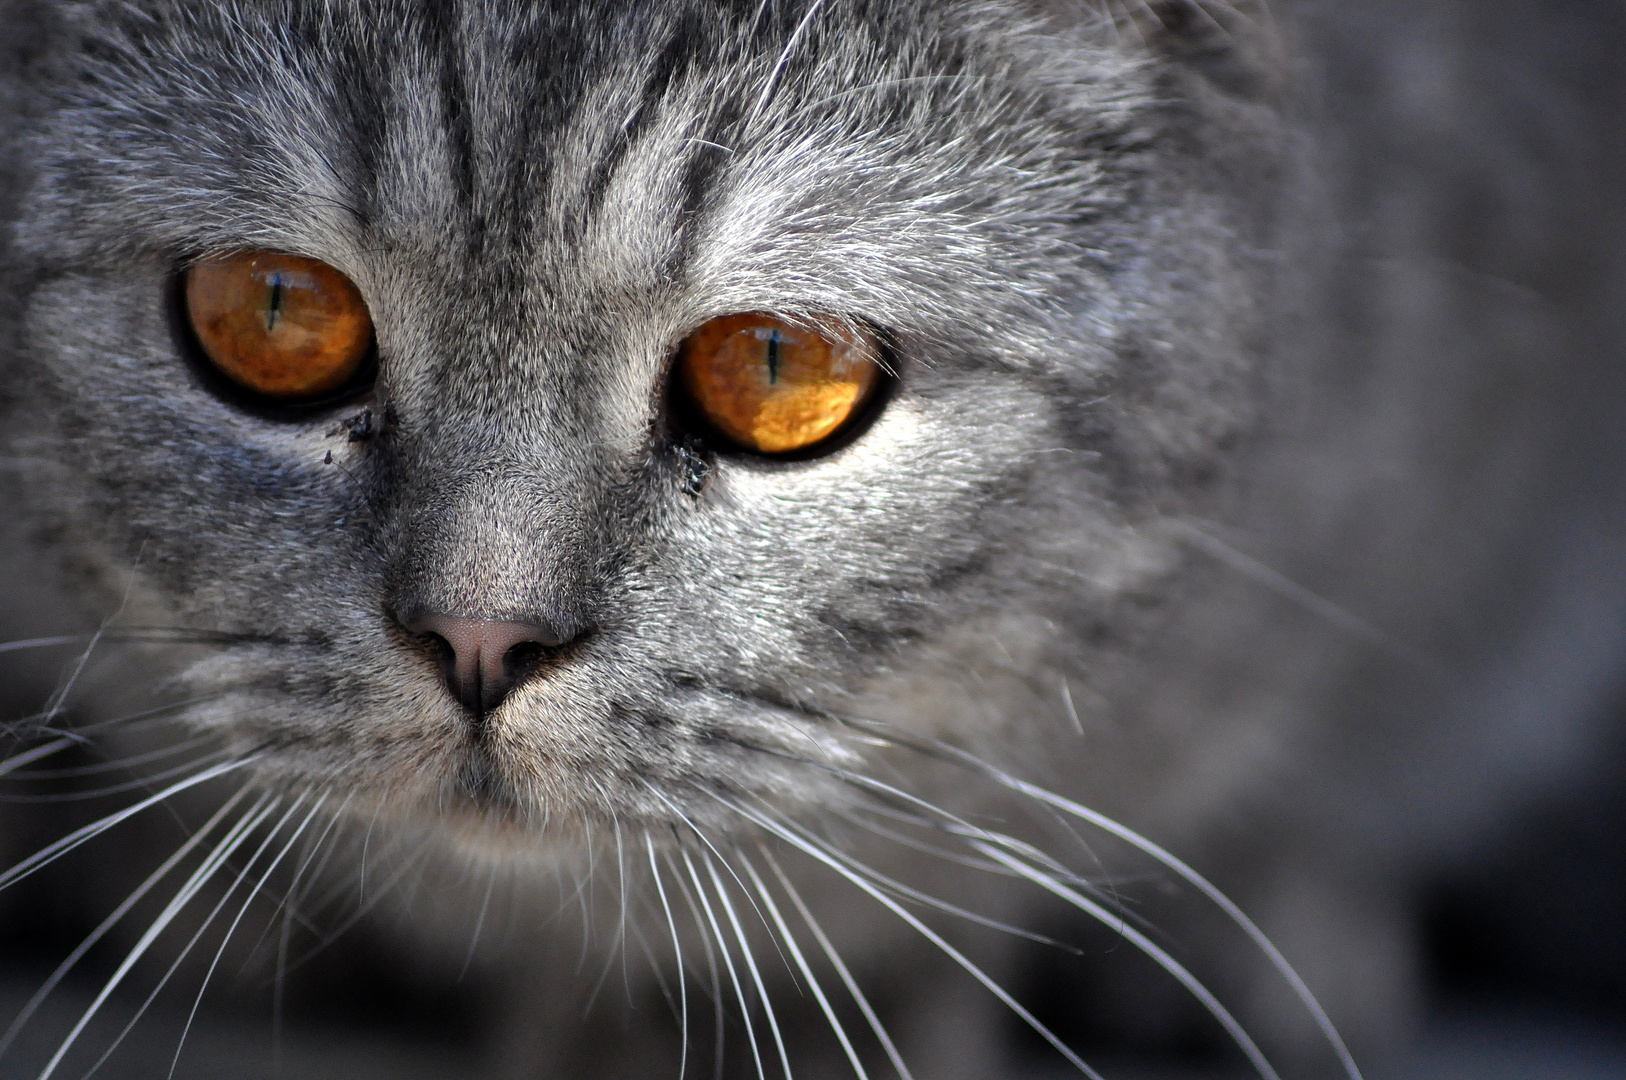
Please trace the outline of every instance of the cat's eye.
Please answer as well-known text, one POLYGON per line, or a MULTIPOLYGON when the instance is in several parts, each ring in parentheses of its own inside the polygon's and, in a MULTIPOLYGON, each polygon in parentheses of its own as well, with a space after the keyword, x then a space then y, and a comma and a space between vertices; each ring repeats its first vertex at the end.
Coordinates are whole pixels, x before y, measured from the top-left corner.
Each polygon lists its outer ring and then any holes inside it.
POLYGON ((184 294, 187 314, 196 339, 211 363, 232 382, 258 395, 284 402, 308 401, 335 394, 355 379, 372 350, 373 326, 367 307, 355 284, 333 267, 314 259, 276 252, 255 251, 230 254, 197 262, 185 273, 184 294))
POLYGON ((792 321, 760 312, 713 318, 682 342, 675 371, 677 385, 698 413, 719 433, 744 449, 766 454, 787 454, 814 448, 832 437, 861 414, 882 381, 880 342, 873 333, 827 317, 792 321))

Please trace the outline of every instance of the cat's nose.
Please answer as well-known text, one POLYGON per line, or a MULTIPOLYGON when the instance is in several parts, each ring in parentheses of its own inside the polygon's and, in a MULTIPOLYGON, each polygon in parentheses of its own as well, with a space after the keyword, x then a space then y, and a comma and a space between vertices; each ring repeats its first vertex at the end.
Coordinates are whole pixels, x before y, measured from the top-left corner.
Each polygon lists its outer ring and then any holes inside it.
POLYGON ((495 620, 442 614, 424 614, 402 623, 409 633, 438 640, 443 677, 451 693, 467 709, 478 717, 495 709, 524 675, 533 667, 547 649, 565 644, 570 636, 555 628, 532 622, 495 620))

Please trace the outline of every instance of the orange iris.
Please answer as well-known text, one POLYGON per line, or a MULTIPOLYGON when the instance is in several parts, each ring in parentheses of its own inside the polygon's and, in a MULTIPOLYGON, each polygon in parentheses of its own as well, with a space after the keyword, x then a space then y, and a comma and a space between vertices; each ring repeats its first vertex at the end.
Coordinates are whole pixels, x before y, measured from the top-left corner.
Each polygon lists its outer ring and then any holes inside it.
POLYGON ((185 278, 185 299, 191 325, 205 354, 224 375, 245 388, 268 397, 289 401, 319 397, 342 389, 360 369, 372 345, 373 327, 368 309, 355 284, 331 266, 312 258, 261 251, 236 253, 201 261, 190 268, 185 278))
POLYGON ((789 453, 811 447, 838 431, 872 395, 880 381, 880 347, 875 335, 826 317, 792 322, 762 312, 713 318, 689 336, 681 346, 675 377, 696 407, 720 433, 746 449, 772 454, 789 453))

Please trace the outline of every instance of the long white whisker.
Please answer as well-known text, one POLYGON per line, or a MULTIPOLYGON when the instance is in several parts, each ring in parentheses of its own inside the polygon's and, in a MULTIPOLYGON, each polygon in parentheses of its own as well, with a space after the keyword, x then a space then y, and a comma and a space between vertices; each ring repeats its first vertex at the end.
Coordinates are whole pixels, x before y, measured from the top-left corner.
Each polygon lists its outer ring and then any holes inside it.
POLYGON ((1297 972, 1258 926, 1228 897, 1195 870, 1160 846, 1105 815, 985 765, 993 777, 1011 788, 1081 819, 1124 841, 1152 857, 1197 889, 1245 933, 1292 989, 1304 1008, 1311 1014, 1322 1034, 1337 1055, 1349 1080, 1362 1080, 1361 1074, 1347 1047, 1326 1013, 1297 972))
MULTIPOLYGON (((212 977, 237 928, 253 901, 260 893, 272 874, 291 850, 326 801, 327 793, 323 792, 251 889, 224 934, 220 944, 202 980, 179 1039, 168 1075, 171 1080, 178 1065, 185 1042, 212 977)), ((307 797, 302 794, 271 830, 266 839, 267 844, 280 832, 283 825, 307 797)), ((263 844, 245 866, 238 879, 239 884, 265 848, 263 844)))
POLYGON ((33 762, 50 756, 70 747, 80 744, 81 740, 68 736, 63 736, 23 751, 0 763, 0 776, 6 775, 33 762))
POLYGON ((7 725, 11 733, 28 737, 54 736, 51 742, 22 752, 17 759, 0 762, 0 775, 5 775, 21 765, 50 755, 72 746, 90 744, 89 734, 115 728, 130 732, 177 722, 175 715, 195 705, 217 699, 225 693, 219 692, 199 696, 67 729, 48 725, 44 722, 50 714, 43 712, 22 718, 7 725))
POLYGON ((133 565, 118 609, 98 626, 97 630, 92 634, 74 666, 72 672, 48 702, 43 723, 49 725, 61 710, 92 654, 111 624, 121 616, 128 605, 130 596, 133 590, 138 567, 145 550, 144 542, 133 565))
POLYGON ((1102 1080, 1099 1074, 1084 1061, 996 981, 973 962, 882 890, 845 866, 791 827, 714 793, 712 797, 831 868, 882 904, 970 974, 1081 1072, 1095 1080, 1102 1080))
POLYGON ((278 800, 266 795, 238 820, 199 867, 193 873, 135 944, 64 1039, 36 1080, 49 1080, 76 1040, 124 978, 159 936, 260 824, 274 811, 278 800))
MULTIPOLYGON (((1089 824, 1145 853, 1198 890, 1252 941, 1297 997, 1337 1056, 1348 1080, 1362 1080, 1362 1075, 1337 1030, 1302 978, 1258 926, 1228 897, 1193 868, 1157 844, 1107 816, 1012 775, 956 747, 940 741, 906 736, 903 742, 958 762, 1010 789, 1089 824)), ((886 725, 847 719, 859 727, 885 729, 886 725)), ((896 732, 885 736, 899 742, 896 732)))
POLYGON ((139 813, 187 789, 220 777, 252 761, 253 757, 246 757, 208 768, 124 809, 108 815, 61 838, 3 872, 0 872, 0 890, 25 878, 86 842, 113 828, 139 813))
POLYGON ((761 877, 743 852, 735 852, 748 874, 767 908, 782 939, 806 979, 832 1030, 841 1044, 859 1080, 869 1080, 856 1052, 817 979, 761 877))
POLYGON ((0 803, 19 804, 44 804, 88 801, 139 789, 150 789, 153 784, 163 782, 197 767, 206 762, 230 757, 237 752, 226 747, 215 752, 201 756, 191 761, 153 774, 117 784, 85 791, 33 796, 19 796, 11 795, 0 797, 0 803))
POLYGON ((749 971, 764 1009, 781 1061, 786 1080, 790 1080, 791 1074, 788 1057, 776 1015, 745 933, 726 889, 709 854, 702 852, 714 887, 740 947, 743 960, 749 971))
MULTIPOLYGON (((1011 876, 1009 872, 997 864, 924 842, 894 829, 888 828, 857 814, 843 812, 842 818, 865 830, 908 849, 931 855, 973 870, 1003 876, 1011 876)), ((942 827, 932 822, 933 827, 942 827)))
MULTIPOLYGON (((223 895, 219 899, 172 962, 162 977, 149 993, 135 1013, 82 1078, 86 1080, 101 1068, 123 1042, 154 1002, 204 935, 246 877, 250 869, 275 838, 281 827, 297 808, 297 804, 287 811, 265 837, 223 895)), ((249 829, 250 833, 281 805, 279 800, 273 801, 256 823, 249 829)))
MULTIPOLYGON (((699 934, 701 943, 705 953, 710 981, 710 995, 713 1005, 715 1030, 714 1055, 714 1080, 721 1080, 724 1065, 723 1052, 725 1029, 721 985, 712 943, 689 885, 677 868, 671 854, 667 851, 666 856, 669 868, 684 897, 699 934)), ((677 847, 682 848, 681 839, 677 839, 677 847)))
POLYGON ((1186 988, 1222 1026, 1264 1080, 1279 1080, 1278 1075, 1250 1036, 1209 990, 1166 951, 1099 904, 1004 852, 978 841, 972 841, 973 845, 1058 897, 1066 900, 1116 932, 1153 960, 1186 988))
MULTIPOLYGON (((341 847, 341 843, 336 837, 332 843, 323 846, 328 836, 345 818, 345 811, 356 794, 352 791, 334 814, 315 849, 322 852, 320 859, 307 871, 302 870, 304 884, 296 891, 291 891, 287 901, 287 910, 291 917, 314 933, 319 933, 302 912, 311 893, 322 880, 328 866, 341 847)), ((341 880, 315 906, 315 910, 320 910, 344 887, 341 880)))
POLYGON ((1047 936, 996 920, 942 900, 906 885, 862 863, 846 852, 832 849, 831 854, 852 869, 888 891, 966 921, 1044 945, 1077 954, 1077 949, 1047 936))
POLYGON ((765 1080, 765 1073, 748 1005, 731 956, 714 913, 688 851, 681 848, 680 853, 711 928, 742 1012, 742 1017, 755 1064, 758 1080, 765 1080))
POLYGON ((129 591, 134 582, 134 572, 127 584, 125 595, 118 612, 103 622, 91 636, 84 649, 75 662, 71 673, 47 703, 43 723, 49 725, 58 715, 92 654, 110 623, 121 614, 128 601, 129 591))
MULTIPOLYGON (((748 899, 765 929, 769 926, 767 918, 757 906, 744 882, 734 870, 722 853, 698 827, 696 823, 660 791, 652 785, 646 784, 646 788, 666 805, 688 826, 691 831, 721 863, 748 899)), ((791 964, 780 951, 780 958, 788 970, 791 964)), ((776 952, 778 947, 775 942, 776 952)))
POLYGON ((495 885, 498 868, 494 865, 490 871, 476 922, 465 957, 457 978, 460 984, 466 975, 475 956, 495 885))
POLYGON ((641 927, 637 918, 629 921, 629 937, 637 943, 643 955, 650 965, 652 974, 671 1015, 674 1019, 680 1016, 678 999, 672 995, 671 988, 654 949, 641 927))
MULTIPOLYGON (((943 818, 938 827, 968 842, 980 841, 1002 848, 1043 867, 1058 880, 1068 883, 1105 900, 1110 899, 1114 909, 1120 912, 1115 921, 1121 923, 1138 918, 1124 911, 1115 894, 1110 895, 1093 883, 1081 877, 1042 850, 1016 838, 971 824, 931 803, 872 778, 838 770, 843 779, 867 784, 943 818)), ((1060 942, 1016 928, 996 924, 1000 928, 1048 945, 1077 953, 1077 949, 1060 942)), ((1011 871, 1002 864, 966 859, 953 861, 989 872, 1009 875, 1011 871)), ((847 856, 842 855, 855 867, 884 882, 885 878, 847 856)), ((953 854, 922 845, 918 848, 952 859, 953 854)), ((980 917, 955 910, 959 913, 980 922, 980 917)), ((899 842, 907 844, 908 838, 898 837, 899 842)), ((927 898, 935 907, 941 905, 927 898)), ((884 835, 888 831, 876 829, 884 835)))
POLYGON ((914 1080, 890 1036, 852 974, 790 880, 767 849, 759 840, 759 850, 835 969, 889 1058, 901 1080, 914 1080))
POLYGON ((617 862, 620 911, 620 921, 617 944, 621 955, 624 991, 630 1004, 631 998, 630 980, 627 969, 627 951, 626 947, 627 927, 627 885, 625 861, 619 820, 614 820, 614 833, 617 862))
POLYGON ((618 819, 612 814, 612 819, 618 870, 618 897, 620 904, 620 914, 615 942, 583 1010, 585 1016, 591 1009, 615 965, 618 955, 621 960, 624 986, 630 1003, 631 998, 630 985, 626 969, 626 936, 627 932, 625 867, 618 819))
POLYGON ((246 786, 231 796, 207 822, 198 829, 80 943, 59 965, 30 999, 0 1039, 0 1056, 2 1056, 46 998, 86 953, 163 878, 179 864, 241 801, 249 791, 246 786))
MULTIPOLYGON (((254 943, 249 952, 257 950, 277 923, 279 914, 291 916, 290 909, 304 875, 312 860, 334 828, 354 795, 353 790, 329 817, 327 824, 320 833, 307 841, 305 851, 302 855, 292 877, 287 891, 272 911, 266 927, 254 943)), ((289 925, 286 916, 282 921, 285 928, 289 925)))
POLYGON ((644 835, 651 868, 660 902, 669 928, 676 960, 680 1002, 681 1047, 679 1080, 685 1080, 689 1044, 688 1021, 688 1006, 682 949, 662 877, 659 870, 652 838, 646 830, 644 835))
POLYGON ((397 884, 414 868, 422 863, 427 853, 426 849, 421 849, 403 861, 400 867, 378 888, 337 928, 330 933, 321 935, 318 943, 286 968, 286 973, 290 973, 301 967, 363 918, 394 889, 397 884))
POLYGON ((78 643, 85 640, 85 635, 65 635, 59 636, 16 640, 4 642, 0 642, 0 654, 14 651, 78 643))
MULTIPOLYGON (((989 918, 918 891, 859 862, 847 853, 832 850, 831 854, 845 862, 853 869, 888 889, 922 904, 977 924, 1038 943, 1077 953, 1076 949, 1049 937, 989 918)), ((1026 854, 1072 880, 1076 880, 1061 866, 1037 850, 1014 839, 979 828, 926 801, 878 780, 835 768, 834 773, 844 779, 864 782, 898 798, 906 800, 921 808, 950 822, 947 830, 958 835, 979 837, 994 843, 1016 845, 1026 854)), ((993 867, 981 867, 990 872, 1002 872, 993 867)), ((937 852, 951 858, 951 853, 937 852)))
MULTIPOLYGON (((104 761, 91 765, 16 773, 13 780, 31 780, 62 779, 89 776, 131 768, 186 752, 217 741, 217 735, 205 734, 140 754, 111 761, 104 761)), ((0 768, 0 775, 15 772, 14 768, 0 768)))
POLYGON ((1193 522, 1167 518, 1164 523, 1173 528, 1191 545, 1340 630, 1371 645, 1419 670, 1436 674, 1440 666, 1420 650, 1404 643, 1328 599, 1200 528, 1193 522))

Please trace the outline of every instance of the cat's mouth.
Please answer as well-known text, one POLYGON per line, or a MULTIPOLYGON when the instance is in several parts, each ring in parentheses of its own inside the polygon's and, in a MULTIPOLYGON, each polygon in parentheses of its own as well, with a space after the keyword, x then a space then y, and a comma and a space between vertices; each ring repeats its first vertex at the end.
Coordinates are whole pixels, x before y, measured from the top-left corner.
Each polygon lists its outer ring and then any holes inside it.
POLYGON ((521 802, 513 786, 501 773, 484 746, 476 742, 468 750, 453 780, 453 790, 457 800, 482 817, 508 817, 518 810, 521 802))

